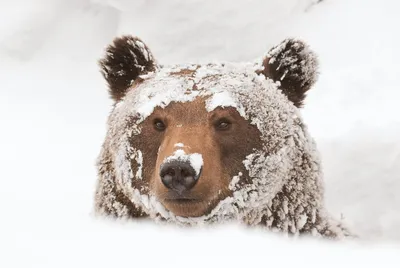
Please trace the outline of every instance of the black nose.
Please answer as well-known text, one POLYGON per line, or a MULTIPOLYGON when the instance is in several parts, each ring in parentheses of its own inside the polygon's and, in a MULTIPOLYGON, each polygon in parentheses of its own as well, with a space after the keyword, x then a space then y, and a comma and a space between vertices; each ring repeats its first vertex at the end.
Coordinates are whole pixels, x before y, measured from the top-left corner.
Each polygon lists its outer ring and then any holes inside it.
POLYGON ((189 190, 194 187, 198 179, 200 174, 196 174, 194 169, 188 162, 178 161, 174 161, 163 164, 161 167, 160 174, 161 179, 163 183, 167 188, 181 193, 185 191, 189 190))

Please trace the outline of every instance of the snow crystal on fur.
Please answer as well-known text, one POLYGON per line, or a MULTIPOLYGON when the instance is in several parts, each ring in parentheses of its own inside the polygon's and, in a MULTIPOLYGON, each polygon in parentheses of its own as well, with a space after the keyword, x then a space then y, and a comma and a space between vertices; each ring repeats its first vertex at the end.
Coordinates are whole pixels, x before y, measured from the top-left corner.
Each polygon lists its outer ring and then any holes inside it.
POLYGON ((297 80, 300 82, 300 86, 304 86, 306 83, 310 84, 314 84, 317 79, 317 63, 315 54, 305 45, 302 41, 294 39, 287 39, 270 50, 267 54, 267 56, 269 59, 269 64, 274 64, 277 60, 279 63, 277 70, 281 69, 285 69, 284 73, 279 79, 280 81, 284 80, 286 75, 289 73, 294 76, 298 76, 297 80))
POLYGON ((122 36, 124 37, 115 38, 112 44, 107 47, 105 57, 99 61, 101 72, 108 83, 110 92, 113 99, 117 101, 121 99, 125 94, 126 91, 138 77, 139 75, 143 75, 156 70, 156 63, 150 51, 139 38, 130 36, 122 36))
POLYGON ((316 81, 318 76, 318 61, 316 56, 309 48, 307 44, 297 39, 287 39, 282 42, 273 48, 266 54, 263 64, 264 68, 261 72, 267 77, 280 83, 280 88, 288 98, 291 101, 298 107, 302 107, 306 94, 305 94, 316 81))

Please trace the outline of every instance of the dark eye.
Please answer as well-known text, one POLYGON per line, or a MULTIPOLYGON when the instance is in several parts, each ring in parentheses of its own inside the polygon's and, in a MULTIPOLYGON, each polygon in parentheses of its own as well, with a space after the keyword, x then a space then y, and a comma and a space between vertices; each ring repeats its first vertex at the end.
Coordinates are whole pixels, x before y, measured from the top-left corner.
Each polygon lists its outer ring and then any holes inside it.
POLYGON ((155 119, 153 125, 154 123, 154 128, 158 131, 164 131, 166 128, 166 126, 163 121, 159 119, 155 119))
POLYGON ((225 119, 221 119, 217 121, 215 125, 216 130, 222 131, 230 129, 231 125, 231 122, 229 120, 225 119))

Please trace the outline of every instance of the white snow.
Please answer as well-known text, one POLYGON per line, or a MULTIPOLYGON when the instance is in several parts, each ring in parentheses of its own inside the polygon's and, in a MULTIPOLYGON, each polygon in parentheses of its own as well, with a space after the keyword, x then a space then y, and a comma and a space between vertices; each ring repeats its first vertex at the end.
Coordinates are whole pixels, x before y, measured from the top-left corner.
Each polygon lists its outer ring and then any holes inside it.
MULTIPOLYGON (((153 112, 156 107, 166 107, 171 101, 182 102, 186 102, 194 100, 198 96, 199 92, 193 91, 188 94, 184 94, 187 88, 191 88, 193 82, 189 81, 184 81, 174 80, 168 79, 168 74, 170 70, 161 70, 162 73, 157 73, 157 76, 165 75, 166 83, 162 85, 158 84, 156 85, 151 83, 152 80, 146 81, 133 90, 140 90, 140 94, 137 94, 134 101, 138 107, 135 107, 137 112, 140 116, 140 120, 136 122, 138 123, 146 118, 153 112), (155 91, 157 94, 153 95, 155 91)), ((118 108, 126 111, 126 106, 130 107, 132 103, 128 103, 127 105, 119 105, 118 108)))
POLYGON ((184 144, 182 143, 177 143, 173 146, 176 147, 184 147, 184 144))
POLYGON ((143 153, 139 150, 137 150, 137 155, 136 160, 138 164, 138 168, 136 174, 136 178, 142 179, 143 161, 143 153))
POLYGON ((190 164, 194 169, 196 173, 196 175, 200 175, 199 174, 203 165, 203 159, 201 154, 195 153, 194 154, 190 154, 189 161, 190 164))
POLYGON ((217 92, 212 95, 206 102, 206 108, 209 112, 214 110, 218 107, 223 107, 221 108, 228 107, 232 107, 237 109, 240 115, 244 116, 245 114, 242 107, 241 108, 235 99, 226 91, 220 91, 222 92, 217 92))
MULTIPOLYGON (((1 162, 0 193, 1 222, 0 235, 0 267, 117 267, 140 265, 168 266, 171 255, 180 249, 180 262, 196 267, 213 265, 238 267, 268 265, 275 266, 326 267, 399 266, 400 220, 400 117, 398 79, 400 75, 400 56, 397 52, 400 39, 397 27, 400 22, 398 1, 392 0, 326 0, 316 5, 309 4, 316 1, 298 0, 274 1, 270 0, 205 2, 176 0, 171 1, 81 0, 17 0, 4 2, 0 10, 0 79, 2 83, 0 89, 0 158, 1 162), (142 38, 160 63, 227 61, 247 61, 260 58, 268 49, 288 36, 300 37, 310 44, 319 57, 321 68, 319 82, 309 93, 302 113, 321 152, 324 168, 328 210, 345 219, 367 243, 336 244, 312 241, 289 241, 261 231, 223 225, 212 228, 183 230, 149 223, 95 220, 91 215, 96 174, 94 163, 104 136, 106 118, 112 105, 96 63, 104 48, 117 34, 135 34, 142 38), (185 246, 194 242, 206 258, 198 258, 199 252, 185 246)), ((152 113, 153 105, 144 111, 152 113)))
POLYGON ((243 174, 240 172, 239 171, 238 175, 234 176, 231 181, 229 185, 229 189, 233 191, 234 191, 237 183, 239 182, 240 178, 243 174))
POLYGON ((143 43, 139 41, 136 41, 135 44, 141 48, 142 52, 145 57, 145 58, 147 62, 150 58, 150 57, 143 43))

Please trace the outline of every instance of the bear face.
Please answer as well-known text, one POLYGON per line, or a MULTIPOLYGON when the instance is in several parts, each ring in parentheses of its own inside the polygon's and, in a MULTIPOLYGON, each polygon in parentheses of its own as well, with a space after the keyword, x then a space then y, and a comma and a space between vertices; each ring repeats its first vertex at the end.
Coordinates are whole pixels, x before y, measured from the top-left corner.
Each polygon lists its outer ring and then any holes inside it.
POLYGON ((206 109, 206 101, 202 97, 197 97, 191 102, 173 102, 164 108, 158 108, 143 122, 142 131, 143 135, 155 137, 153 154, 149 155, 149 163, 152 163, 148 170, 153 170, 152 174, 145 174, 144 178, 149 178, 150 189, 165 207, 177 216, 192 217, 197 217, 208 214, 219 202, 233 193, 229 188, 230 179, 240 173, 247 173, 242 163, 243 159, 261 145, 260 134, 257 128, 249 124, 235 109, 218 107, 209 113, 206 109), (186 179, 189 180, 189 184, 179 183, 176 172, 189 173, 186 179), (161 121, 163 125, 162 130, 157 127, 161 121), (172 173, 170 178, 165 173, 172 173), (172 181, 165 181, 167 177, 172 181), (243 137, 240 141, 237 137, 243 137), (189 163, 189 167, 184 166, 189 163))
POLYGON ((291 233, 309 233, 337 237, 347 234, 344 228, 327 216, 323 206, 322 176, 318 154, 299 113, 306 92, 317 79, 316 58, 301 41, 289 39, 276 46, 258 63, 190 64, 160 66, 155 62, 151 53, 140 39, 133 37, 122 37, 115 40, 107 49, 106 57, 100 61, 103 74, 109 84, 111 96, 116 102, 109 118, 107 136, 98 160, 99 180, 96 192, 96 210, 101 213, 121 217, 147 217, 185 224, 194 224, 238 219, 249 224, 257 224, 291 233))

